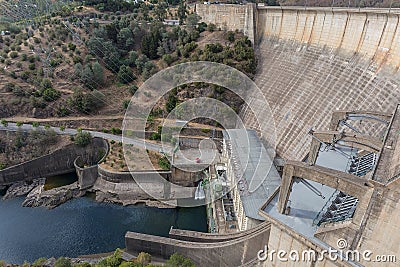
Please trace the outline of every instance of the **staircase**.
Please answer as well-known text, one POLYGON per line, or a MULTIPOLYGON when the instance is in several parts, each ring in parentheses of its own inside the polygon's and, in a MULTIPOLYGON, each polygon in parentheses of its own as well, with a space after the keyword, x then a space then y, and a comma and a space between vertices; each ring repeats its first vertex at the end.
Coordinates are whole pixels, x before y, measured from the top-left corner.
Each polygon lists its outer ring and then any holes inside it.
POLYGON ((352 196, 346 194, 342 192, 340 192, 332 203, 328 208, 326 212, 322 217, 318 224, 316 225, 320 226, 323 223, 329 222, 333 222, 342 221, 353 217, 353 215, 358 203, 358 199, 352 196))
MULTIPOLYGON (((326 211, 319 220, 318 216, 323 212, 322 210, 314 221, 318 221, 317 225, 319 226, 323 223, 334 222, 342 221, 353 217, 356 208, 358 203, 358 199, 350 195, 346 194, 340 191, 329 206, 328 202, 326 206, 324 206, 323 210, 326 208, 326 211)), ((350 164, 348 170, 349 173, 358 176, 364 176, 373 169, 376 163, 377 159, 377 155, 373 153, 369 153, 361 157, 351 157, 350 164)))
POLYGON ((376 163, 377 158, 375 153, 369 153, 359 158, 354 156, 351 160, 350 165, 348 172, 351 174, 359 176, 365 176, 368 172, 372 170, 376 163))

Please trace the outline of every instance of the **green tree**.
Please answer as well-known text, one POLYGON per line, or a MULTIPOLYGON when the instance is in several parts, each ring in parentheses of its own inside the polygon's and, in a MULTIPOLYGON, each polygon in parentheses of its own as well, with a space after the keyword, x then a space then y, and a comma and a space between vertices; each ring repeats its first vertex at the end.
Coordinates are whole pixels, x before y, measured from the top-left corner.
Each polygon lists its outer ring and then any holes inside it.
POLYGON ((99 267, 119 267, 122 262, 122 251, 119 249, 117 249, 114 253, 114 254, 101 260, 98 264, 99 267))
POLYGON ((166 109, 169 114, 176 106, 178 102, 177 91, 177 90, 175 87, 169 94, 166 105, 166 109))
POLYGON ((16 121, 16 126, 19 127, 21 127, 23 124, 23 122, 18 121, 17 123, 16 121))
POLYGON ((61 95, 61 93, 53 88, 48 88, 44 90, 42 94, 45 101, 51 102, 57 100, 61 95))
POLYGON ((154 9, 154 12, 156 16, 159 21, 164 21, 165 18, 166 20, 167 14, 167 9, 168 11, 167 4, 167 3, 163 1, 159 1, 157 5, 154 9))
POLYGON ((75 71, 75 76, 79 79, 81 78, 83 70, 83 65, 80 63, 76 63, 74 67, 75 71))
POLYGON ((126 84, 131 82, 136 79, 136 78, 133 73, 132 69, 128 66, 124 65, 122 65, 119 70, 118 74, 118 78, 121 83, 125 83, 126 84))
POLYGON ((47 259, 43 257, 41 258, 40 258, 33 262, 32 267, 41 267, 47 259))
POLYGON ((43 79, 40 85, 40 87, 43 91, 44 90, 48 88, 53 88, 51 81, 48 79, 43 79))
POLYGON ((100 62, 96 62, 92 65, 93 77, 93 78, 97 86, 103 86, 104 84, 104 74, 103 67, 98 63, 100 62))
POLYGON ((166 261, 165 266, 168 267, 195 267, 195 264, 189 259, 177 253, 173 253, 175 254, 171 255, 168 261, 166 261))
POLYGON ((88 114, 89 113, 95 109, 102 107, 104 104, 104 95, 100 92, 96 90, 90 93, 84 93, 82 89, 78 88, 76 89, 75 89, 73 94, 67 101, 69 106, 73 107, 74 108, 80 112, 88 114))
POLYGON ((2 119, 1 122, 1 124, 5 127, 9 126, 8 125, 8 122, 6 120, 2 119))
POLYGON ((186 5, 184 0, 180 0, 180 1, 177 13, 178 13, 178 15, 179 21, 181 25, 185 23, 184 22, 187 16, 187 12, 188 13, 186 5))
POLYGON ((235 41, 235 33, 232 31, 228 31, 226 35, 227 40, 232 43, 235 41))
POLYGON ((76 134, 74 138, 75 142, 76 145, 84 147, 91 143, 92 138, 91 134, 89 132, 85 132, 81 131, 76 134))
POLYGON ((186 19, 186 24, 190 31, 192 31, 197 28, 198 23, 200 22, 201 18, 197 13, 193 13, 189 15, 188 15, 186 19))
POLYGON ((82 72, 81 79, 82 83, 88 88, 93 90, 96 86, 94 79, 94 75, 89 63, 84 68, 82 72))
POLYGON ((55 262, 54 267, 72 267, 72 264, 70 260, 63 257, 58 258, 55 262))
POLYGON ((207 27, 207 30, 211 32, 214 32, 216 29, 216 25, 212 23, 209 23, 207 27))
POLYGON ((128 28, 124 28, 120 30, 117 36, 118 42, 118 46, 122 49, 128 49, 132 47, 134 43, 133 40, 134 37, 132 31, 128 28))
POLYGON ((159 158, 158 163, 160 167, 164 170, 170 170, 171 165, 168 159, 164 156, 164 157, 159 158))
POLYGON ((128 92, 129 91, 131 95, 134 95, 138 89, 138 87, 136 85, 132 85, 128 88, 128 92))
POLYGON ((32 127, 36 128, 39 127, 39 123, 37 122, 33 122, 32 125, 32 127))
POLYGON ((136 61, 138 57, 138 53, 136 51, 133 51, 129 52, 129 55, 127 61, 126 60, 127 65, 129 65, 131 67, 135 67, 135 61, 136 61))
POLYGON ((138 255, 137 259, 135 260, 139 263, 145 266, 146 266, 151 263, 151 255, 147 253, 143 252, 140 252, 138 255))
POLYGON ((63 124, 61 127, 60 125, 60 129, 63 133, 64 132, 66 128, 63 124))

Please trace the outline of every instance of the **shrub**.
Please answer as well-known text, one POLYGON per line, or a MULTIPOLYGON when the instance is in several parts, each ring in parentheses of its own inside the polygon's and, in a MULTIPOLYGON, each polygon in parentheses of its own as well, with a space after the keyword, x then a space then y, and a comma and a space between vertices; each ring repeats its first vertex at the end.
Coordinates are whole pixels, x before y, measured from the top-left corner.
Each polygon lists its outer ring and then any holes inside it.
POLYGON ((123 109, 127 109, 129 105, 130 101, 131 100, 126 99, 124 101, 123 99, 122 107, 123 105, 123 109))
POLYGON ((128 66, 122 65, 119 70, 118 74, 118 78, 120 82, 126 84, 131 82, 136 79, 136 78, 133 73, 131 68, 128 66))
POLYGON ((132 86, 128 87, 128 90, 131 95, 134 95, 138 89, 139 88, 135 85, 130 85, 132 86))
POLYGON ((8 83, 4 85, 4 90, 5 88, 6 92, 12 92, 15 87, 15 84, 11 83, 8 83))
POLYGON ((147 253, 143 252, 140 252, 136 260, 139 263, 145 266, 148 266, 146 265, 150 264, 151 260, 151 255, 147 253))
POLYGON ((55 262, 54 267, 72 267, 72 264, 70 260, 63 257, 58 258, 55 262))
POLYGON ((195 265, 191 260, 177 253, 172 254, 169 259, 168 262, 167 260, 165 266, 168 267, 194 267, 195 265))
POLYGON ((16 85, 13 90, 14 91, 12 91, 14 95, 19 96, 24 96, 25 94, 24 90, 20 87, 17 85, 16 85))
POLYGON ((41 267, 47 259, 43 257, 41 258, 40 258, 33 262, 32 267, 41 267))
POLYGON ((159 158, 158 163, 161 168, 165 170, 170 170, 171 165, 168 159, 164 156, 164 157, 159 158))
POLYGON ((61 93, 53 88, 48 88, 43 91, 43 99, 48 102, 51 102, 57 100, 61 95, 61 93))
POLYGON ((98 264, 99 267, 119 267, 119 266, 122 262, 122 251, 119 249, 117 249, 114 253, 114 254, 101 260, 98 264))
POLYGON ((3 120, 2 118, 1 123, 4 127, 7 127, 8 126, 8 122, 4 119, 3 120))
POLYGON ((207 30, 211 32, 214 32, 216 29, 216 25, 212 23, 211 23, 207 25, 207 30))
POLYGON ((88 145, 91 141, 92 137, 90 133, 80 131, 82 132, 79 132, 75 135, 74 140, 76 145, 84 147, 88 145))
POLYGON ((10 57, 13 58, 19 57, 18 56, 18 52, 14 51, 10 53, 10 57))

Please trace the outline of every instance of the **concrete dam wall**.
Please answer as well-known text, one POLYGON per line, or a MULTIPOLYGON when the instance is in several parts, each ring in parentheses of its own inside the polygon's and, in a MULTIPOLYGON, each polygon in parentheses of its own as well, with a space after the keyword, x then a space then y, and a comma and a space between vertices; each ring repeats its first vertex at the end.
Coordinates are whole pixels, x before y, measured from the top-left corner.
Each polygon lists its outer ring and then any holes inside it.
MULTIPOLYGON (((277 153, 286 159, 301 160, 306 156, 311 137, 307 134, 310 129, 328 129, 331 113, 337 109, 370 110, 382 112, 391 112, 400 101, 400 77, 399 73, 400 61, 400 11, 381 9, 346 9, 312 8, 305 9, 286 7, 259 7, 253 10, 256 23, 254 34, 256 51, 259 61, 257 74, 255 79, 256 83, 261 89, 272 110, 277 131, 277 153)), ((219 17, 233 13, 231 5, 210 5, 207 9, 213 9, 219 17), (226 9, 221 15, 221 9, 226 9)), ((248 127, 257 129, 258 125, 247 110, 243 110, 241 115, 248 127)), ((249 100, 258 112, 264 109, 264 105, 250 95, 249 100)), ((211 15, 203 16, 203 20, 207 22, 211 15)), ((369 127, 363 124, 357 126, 362 129, 369 127)), ((238 6, 234 8, 251 8, 248 6, 238 6)), ((226 28, 236 27, 237 23, 232 24, 226 28)), ((272 126, 272 122, 263 122, 268 124, 272 126)), ((263 136, 267 141, 269 137, 263 136)), ((377 134, 380 129, 376 129, 377 134)))

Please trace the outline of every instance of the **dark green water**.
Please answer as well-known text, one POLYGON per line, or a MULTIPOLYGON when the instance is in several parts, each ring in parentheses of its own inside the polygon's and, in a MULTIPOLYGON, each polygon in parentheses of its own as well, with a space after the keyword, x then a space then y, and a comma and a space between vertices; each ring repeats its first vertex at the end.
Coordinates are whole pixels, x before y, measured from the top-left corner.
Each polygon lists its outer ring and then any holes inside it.
POLYGON ((124 207, 113 204, 98 203, 87 197, 72 200, 52 210, 41 208, 25 208, 21 206, 23 198, 4 201, 0 199, 0 258, 10 263, 21 263, 25 260, 31 262, 40 257, 57 257, 62 256, 75 257, 80 255, 107 252, 124 247, 124 236, 127 231, 135 231, 143 233, 167 236, 170 227, 207 232, 206 217, 205 207, 169 209, 162 209, 140 206, 134 206, 124 207))
POLYGON ((78 179, 76 173, 69 173, 71 174, 67 174, 50 177, 46 178, 46 180, 44 188, 45 190, 49 190, 54 188, 63 186, 71 184, 77 181, 78 179))

